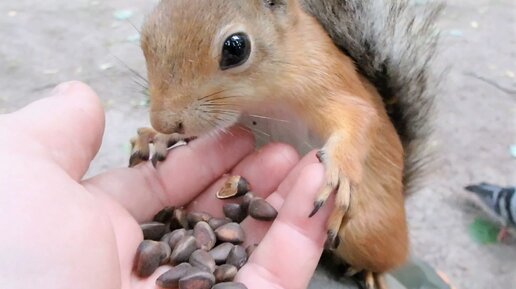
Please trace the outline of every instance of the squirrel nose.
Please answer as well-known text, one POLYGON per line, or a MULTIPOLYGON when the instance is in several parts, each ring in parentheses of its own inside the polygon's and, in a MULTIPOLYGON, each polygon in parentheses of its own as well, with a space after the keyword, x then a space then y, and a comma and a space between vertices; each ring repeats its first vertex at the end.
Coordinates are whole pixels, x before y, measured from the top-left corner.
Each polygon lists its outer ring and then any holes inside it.
POLYGON ((184 126, 182 122, 177 122, 175 125, 175 126, 173 130, 176 133, 180 134, 184 134, 185 132, 184 126))
POLYGON ((185 133, 185 127, 183 121, 179 120, 170 120, 170 117, 165 115, 165 117, 161 114, 157 113, 155 114, 151 114, 151 121, 152 127, 160 133, 166 134, 170 134, 174 133, 183 134, 185 133))

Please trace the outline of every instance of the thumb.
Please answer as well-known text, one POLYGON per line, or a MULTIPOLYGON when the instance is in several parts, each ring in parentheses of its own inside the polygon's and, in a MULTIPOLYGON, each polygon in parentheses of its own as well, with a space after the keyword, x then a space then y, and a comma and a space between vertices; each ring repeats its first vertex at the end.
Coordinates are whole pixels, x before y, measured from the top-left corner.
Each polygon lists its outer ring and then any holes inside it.
POLYGON ((98 97, 90 87, 80 82, 73 81, 62 84, 55 88, 51 96, 34 102, 18 111, 7 115, 0 119, 3 127, 7 128, 9 137, 4 141, 13 143, 9 147, 16 147, 26 154, 32 154, 49 158, 63 168, 73 179, 78 180, 84 175, 91 161, 99 150, 104 129, 104 113, 98 97))

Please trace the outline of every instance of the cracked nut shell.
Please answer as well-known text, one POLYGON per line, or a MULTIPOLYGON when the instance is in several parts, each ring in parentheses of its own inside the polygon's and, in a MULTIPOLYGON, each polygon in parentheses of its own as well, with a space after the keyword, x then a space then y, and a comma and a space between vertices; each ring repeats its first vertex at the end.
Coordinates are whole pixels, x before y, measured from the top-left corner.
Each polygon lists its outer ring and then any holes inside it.
POLYGON ((226 199, 237 198, 246 194, 250 190, 250 186, 248 181, 244 178, 240 176, 231 176, 226 182, 222 188, 216 194, 217 198, 222 199, 226 199))

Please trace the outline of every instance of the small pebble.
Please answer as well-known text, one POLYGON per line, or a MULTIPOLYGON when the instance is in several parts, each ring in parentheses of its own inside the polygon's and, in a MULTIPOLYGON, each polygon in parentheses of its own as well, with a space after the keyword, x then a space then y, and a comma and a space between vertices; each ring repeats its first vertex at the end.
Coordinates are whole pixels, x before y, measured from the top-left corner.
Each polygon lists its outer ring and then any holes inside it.
POLYGON ((233 247, 233 248, 229 254, 226 263, 234 266, 238 269, 239 269, 244 266, 247 261, 248 257, 246 251, 242 246, 238 245, 233 247))
POLYGON ((126 9, 122 10, 119 10, 115 11, 113 15, 115 19, 120 20, 125 20, 131 18, 133 15, 134 14, 133 11, 126 9))
POLYGON ((511 145, 510 148, 510 153, 513 158, 516 158, 516 145, 511 145))
POLYGON ((240 244, 244 242, 245 240, 245 233, 239 224, 235 223, 230 223, 219 227, 216 231, 215 229, 215 234, 219 241, 224 242, 229 242, 235 244, 240 244))
POLYGON ((464 34, 465 33, 461 30, 455 29, 451 30, 450 29, 449 33, 451 36, 458 37, 462 37, 464 34))
POLYGON ((213 273, 215 270, 216 265, 213 257, 207 252, 199 249, 192 253, 189 259, 189 263, 193 266, 206 271, 213 273))
POLYGON ((192 267, 189 263, 181 263, 163 274, 156 280, 156 284, 160 287, 162 288, 169 289, 178 288, 179 284, 179 280, 185 276, 192 267))
POLYGON ((234 266, 229 264, 225 264, 216 268, 214 275, 217 283, 234 281, 233 280, 238 272, 238 269, 234 266))
POLYGON ((233 249, 234 245, 230 243, 222 243, 210 251, 209 253, 213 258, 218 265, 225 263, 232 249, 233 249))
POLYGON ((115 66, 111 63, 103 63, 105 64, 101 64, 99 67, 99 68, 101 71, 105 71, 110 69, 114 67, 115 66))
POLYGON ((132 42, 134 43, 139 42, 141 37, 140 34, 134 34, 132 35, 131 35, 126 38, 128 42, 132 42))

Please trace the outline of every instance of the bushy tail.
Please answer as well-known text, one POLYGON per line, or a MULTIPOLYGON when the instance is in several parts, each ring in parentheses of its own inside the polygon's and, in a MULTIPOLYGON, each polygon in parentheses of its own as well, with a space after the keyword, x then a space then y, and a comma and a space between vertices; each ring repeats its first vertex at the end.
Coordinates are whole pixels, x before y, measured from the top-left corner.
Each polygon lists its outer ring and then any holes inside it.
POLYGON ((412 4, 410 0, 301 0, 307 12, 315 16, 324 27, 338 47, 355 61, 358 71, 374 84, 384 100, 388 114, 402 140, 405 152, 405 164, 404 181, 407 193, 413 190, 421 170, 429 159, 428 148, 428 140, 432 131, 431 118, 436 91, 437 80, 433 78, 429 67, 437 48, 438 34, 434 24, 443 7, 441 3, 412 4))

